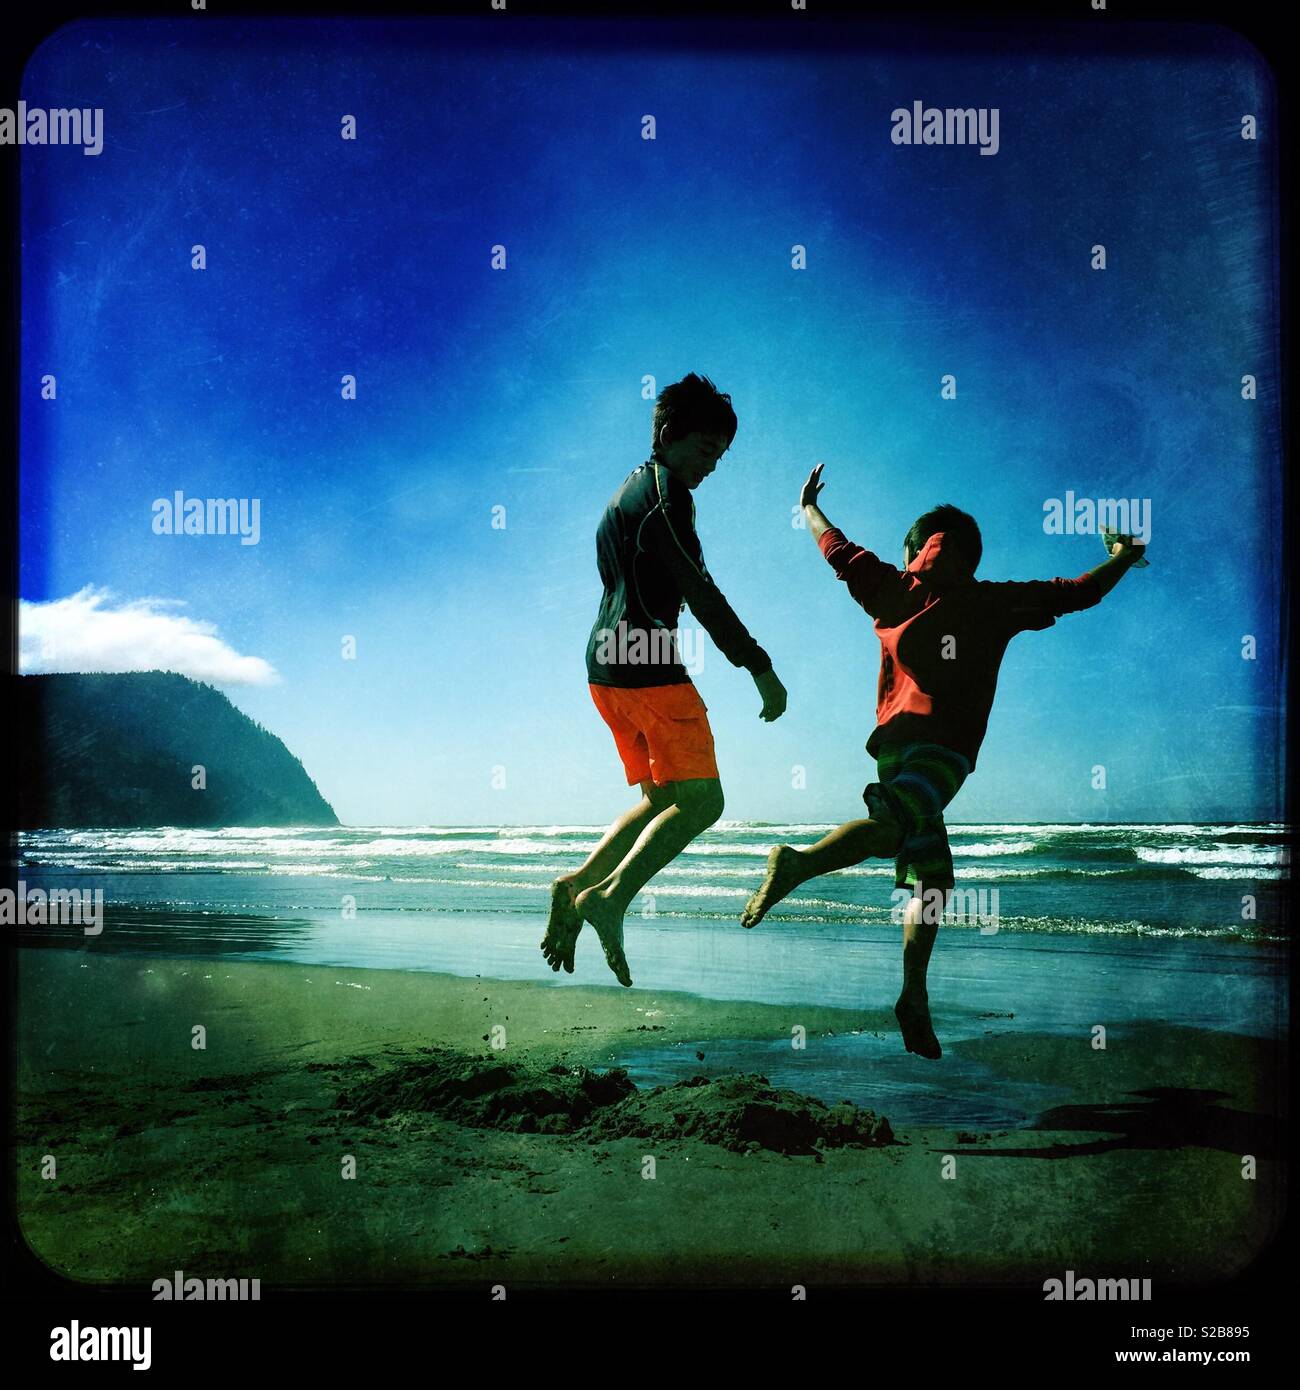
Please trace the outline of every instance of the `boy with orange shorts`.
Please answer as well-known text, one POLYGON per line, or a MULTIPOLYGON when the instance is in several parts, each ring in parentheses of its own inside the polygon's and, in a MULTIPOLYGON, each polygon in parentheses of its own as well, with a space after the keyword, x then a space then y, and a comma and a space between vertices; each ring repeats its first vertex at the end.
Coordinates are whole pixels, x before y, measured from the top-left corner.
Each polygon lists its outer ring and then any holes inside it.
POLYGON ((687 604, 724 656, 751 673, 763 702, 760 718, 770 722, 784 713, 787 695, 767 655, 749 633, 705 569, 691 494, 712 472, 734 438, 738 423, 729 398, 705 378, 692 374, 662 391, 655 405, 652 457, 629 475, 611 499, 597 530, 597 561, 604 592, 586 650, 590 695, 612 733, 629 785, 639 785, 642 799, 613 823, 582 867, 552 884, 551 912, 541 949, 552 969, 572 972, 575 944, 585 920, 594 926, 610 968, 625 987, 632 983, 623 947, 623 918, 639 889, 721 816, 724 803, 707 711, 681 660, 677 637, 678 614, 687 604))

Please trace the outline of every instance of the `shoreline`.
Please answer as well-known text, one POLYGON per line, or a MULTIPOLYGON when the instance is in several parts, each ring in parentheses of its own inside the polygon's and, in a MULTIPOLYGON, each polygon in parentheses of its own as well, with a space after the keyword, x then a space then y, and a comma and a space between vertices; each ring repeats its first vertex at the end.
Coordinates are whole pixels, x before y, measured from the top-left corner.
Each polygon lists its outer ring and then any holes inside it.
MULTIPOLYGON (((941 1036, 956 1039, 984 1032, 984 1019, 1006 1018, 1011 1032, 1074 1033, 1085 1021, 1127 1026, 1150 1018, 1179 1020, 1190 1027, 1279 1038, 1289 1025, 1284 978, 1287 959, 1279 943, 1190 937, 1159 939, 1060 931, 983 933, 973 929, 942 931, 929 969, 931 1002, 941 1036)), ((108 928, 97 938, 58 928, 16 934, 19 948, 75 953, 88 961, 116 955, 134 959, 209 960, 481 978, 543 986, 554 992, 615 987, 592 933, 580 940, 574 975, 552 973, 537 948, 541 927, 536 913, 371 911, 351 923, 317 909, 286 916, 261 912, 134 907, 110 912, 108 928)), ((893 1032, 892 1004, 901 978, 898 927, 885 923, 821 926, 777 918, 750 932, 728 919, 662 917, 629 923, 629 953, 637 989, 729 1004, 845 1010, 856 1028, 893 1032)))

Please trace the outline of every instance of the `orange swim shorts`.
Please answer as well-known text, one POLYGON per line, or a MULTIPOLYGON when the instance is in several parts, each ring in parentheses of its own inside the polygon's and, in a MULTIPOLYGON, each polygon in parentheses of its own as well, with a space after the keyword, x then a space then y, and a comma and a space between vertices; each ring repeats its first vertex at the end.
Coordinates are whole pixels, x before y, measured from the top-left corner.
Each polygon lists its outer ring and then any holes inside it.
POLYGON ((594 702, 613 735, 630 786, 649 780, 660 786, 673 781, 718 777, 713 738, 705 705, 693 684, 686 682, 659 686, 630 688, 588 684, 594 702))

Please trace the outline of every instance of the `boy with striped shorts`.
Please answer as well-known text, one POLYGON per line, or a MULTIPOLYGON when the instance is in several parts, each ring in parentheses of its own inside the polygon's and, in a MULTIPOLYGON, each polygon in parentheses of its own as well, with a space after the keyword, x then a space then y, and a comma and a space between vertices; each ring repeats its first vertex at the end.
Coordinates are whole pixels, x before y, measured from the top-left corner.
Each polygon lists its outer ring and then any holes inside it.
POLYGON ((875 726, 866 748, 878 763, 878 779, 863 791, 870 817, 843 824, 807 850, 779 844, 769 854, 766 878, 741 915, 744 926, 754 927, 772 907, 806 880, 877 857, 894 857, 896 886, 913 892, 904 916, 903 987, 894 1010, 908 1051, 933 1060, 942 1055, 928 1009, 927 968, 942 913, 924 910, 932 891, 945 901, 955 881, 943 811, 974 767, 991 709, 1000 663, 1011 638, 1021 631, 1048 629, 1059 616, 1095 605, 1143 555, 1143 546, 1124 535, 1117 539, 1106 562, 1075 579, 1021 582, 985 582, 973 578, 983 550, 976 520, 956 507, 943 505, 918 518, 906 535, 902 571, 851 542, 830 523, 818 505, 823 466, 816 466, 805 483, 800 500, 809 531, 851 596, 873 617, 882 649, 875 726))

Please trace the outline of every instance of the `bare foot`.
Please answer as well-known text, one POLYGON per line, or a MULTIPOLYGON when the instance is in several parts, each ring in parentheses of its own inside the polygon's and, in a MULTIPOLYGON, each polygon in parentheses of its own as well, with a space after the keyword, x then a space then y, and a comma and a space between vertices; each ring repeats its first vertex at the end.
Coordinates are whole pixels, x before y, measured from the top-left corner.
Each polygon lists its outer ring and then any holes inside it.
POLYGON ((940 1058, 942 1054, 941 1046, 933 1030, 927 999, 923 996, 918 997, 901 994, 895 1006, 895 1013, 901 1029, 905 1046, 907 1051, 932 1060, 940 1058))
POLYGON ((624 952, 623 939, 623 913, 619 911, 594 887, 577 894, 575 906, 582 919, 592 924, 600 941, 608 966, 622 985, 629 987, 633 984, 624 952))
POLYGON ((584 921, 577 911, 569 882, 564 879, 558 879, 552 883, 551 903, 546 932, 540 946, 543 954, 553 971, 558 971, 562 965, 568 973, 573 973, 574 949, 584 921))
POLYGON ((771 850, 768 857, 766 875, 760 887, 750 898, 741 916, 741 924, 749 929, 759 923, 768 911, 792 891, 802 880, 799 875, 799 852, 786 845, 779 845, 771 850))

